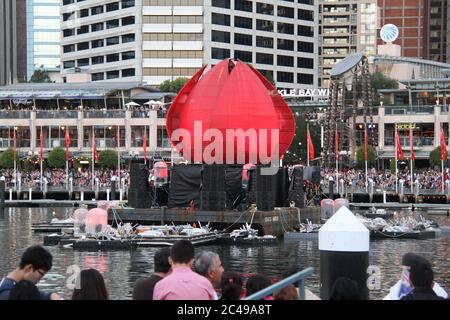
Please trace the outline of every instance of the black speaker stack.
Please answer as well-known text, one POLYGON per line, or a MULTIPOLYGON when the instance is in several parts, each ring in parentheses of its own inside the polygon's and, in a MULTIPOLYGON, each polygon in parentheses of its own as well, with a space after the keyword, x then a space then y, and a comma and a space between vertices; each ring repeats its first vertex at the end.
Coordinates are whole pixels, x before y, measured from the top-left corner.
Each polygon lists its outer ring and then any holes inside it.
POLYGON ((304 177, 303 168, 301 167, 294 167, 291 178, 291 186, 289 192, 289 202, 294 202, 296 207, 300 208, 304 208, 305 204, 304 203, 304 188, 303 190, 304 182, 304 177))
POLYGON ((136 162, 132 162, 130 165, 130 188, 128 192, 128 206, 135 208, 151 208, 152 202, 152 195, 149 183, 149 174, 147 168, 145 164, 136 162))
POLYGON ((225 173, 226 167, 225 165, 208 165, 204 164, 202 170, 202 184, 200 197, 201 199, 201 209, 204 210, 218 211, 225 210, 226 206, 227 198, 225 173))
POLYGON ((256 205, 259 211, 270 211, 274 210, 277 184, 277 174, 263 174, 263 166, 257 166, 256 169, 256 205))

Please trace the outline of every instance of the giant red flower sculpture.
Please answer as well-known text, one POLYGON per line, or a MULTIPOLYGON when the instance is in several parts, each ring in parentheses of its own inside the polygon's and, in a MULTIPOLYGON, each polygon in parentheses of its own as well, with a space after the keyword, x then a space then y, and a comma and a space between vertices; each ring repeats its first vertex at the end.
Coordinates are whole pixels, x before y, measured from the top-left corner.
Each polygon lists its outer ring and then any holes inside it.
POLYGON ((295 122, 292 112, 273 85, 256 70, 250 66, 238 60, 225 59, 203 75, 206 65, 190 79, 178 94, 168 112, 166 129, 173 144, 184 157, 189 162, 240 164, 249 163, 268 163, 279 159, 289 147, 293 139, 295 130, 295 122))

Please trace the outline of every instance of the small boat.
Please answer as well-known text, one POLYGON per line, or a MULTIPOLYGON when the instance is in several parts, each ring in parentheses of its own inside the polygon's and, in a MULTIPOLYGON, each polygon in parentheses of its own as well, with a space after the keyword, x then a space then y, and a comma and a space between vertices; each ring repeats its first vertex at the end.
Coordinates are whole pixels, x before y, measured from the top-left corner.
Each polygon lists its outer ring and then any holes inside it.
POLYGON ((278 242, 276 236, 270 235, 258 236, 258 230, 254 229, 246 222, 243 226, 238 229, 233 230, 231 233, 225 233, 217 236, 220 243, 225 244, 253 245, 260 244, 275 244, 278 242))

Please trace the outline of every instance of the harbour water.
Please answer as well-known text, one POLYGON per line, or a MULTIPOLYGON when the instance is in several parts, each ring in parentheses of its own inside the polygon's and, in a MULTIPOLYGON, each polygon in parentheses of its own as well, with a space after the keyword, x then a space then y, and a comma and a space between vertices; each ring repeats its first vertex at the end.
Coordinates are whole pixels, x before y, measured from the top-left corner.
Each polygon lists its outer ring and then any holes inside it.
MULTIPOLYGON (((41 281, 38 286, 44 290, 56 291, 69 300, 72 292, 67 286, 73 274, 73 265, 82 268, 96 268, 103 274, 111 299, 130 299, 133 285, 137 278, 149 276, 153 269, 153 256, 157 248, 139 248, 135 250, 98 252, 78 251, 51 245, 48 249, 54 257, 52 270, 41 281)), ((303 241, 280 241, 274 245, 248 247, 224 245, 212 245, 197 247, 196 250, 212 250, 220 255, 225 270, 234 271, 244 275, 262 273, 276 279, 284 269, 293 264, 301 268, 314 267, 314 275, 306 280, 306 284, 314 293, 319 294, 319 277, 320 269, 318 245, 317 240, 303 241)), ((389 289, 399 278, 401 271, 400 266, 401 256, 407 252, 415 252, 432 261, 435 273, 435 280, 449 292, 450 288, 450 279, 449 275, 450 265, 449 237, 441 237, 427 240, 389 239, 371 241, 369 263, 378 267, 380 278, 380 288, 370 291, 370 299, 380 299, 385 296, 389 289)), ((31 224, 48 222, 54 217, 53 210, 59 218, 65 218, 72 212, 73 208, 8 208, 0 218, 0 276, 4 276, 16 266, 24 249, 32 244, 42 244, 44 234, 36 234, 31 231, 31 224)), ((432 216, 441 225, 450 225, 450 218, 443 216, 432 216)))

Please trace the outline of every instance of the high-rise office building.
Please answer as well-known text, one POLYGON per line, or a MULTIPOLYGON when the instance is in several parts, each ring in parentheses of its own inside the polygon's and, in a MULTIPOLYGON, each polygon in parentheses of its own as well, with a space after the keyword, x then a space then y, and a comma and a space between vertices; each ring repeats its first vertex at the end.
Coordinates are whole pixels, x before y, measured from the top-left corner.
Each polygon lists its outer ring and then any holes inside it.
POLYGON ((448 0, 425 0, 424 7, 424 47, 423 58, 435 61, 443 62, 447 61, 446 55, 447 47, 447 8, 448 0))
POLYGON ((367 55, 376 54, 377 12, 376 0, 351 0, 347 1, 327 0, 320 0, 319 14, 320 14, 320 45, 319 53, 320 57, 319 78, 320 86, 324 87, 328 87, 329 83, 329 73, 333 66, 348 55, 357 52, 361 52, 367 55))
POLYGON ((190 77, 205 64, 214 64, 227 57, 237 58, 252 64, 265 75, 276 83, 279 88, 305 88, 317 86, 318 18, 318 0, 281 1, 267 0, 255 1, 229 0, 64 0, 62 10, 62 76, 75 70, 90 73, 93 81, 121 79, 125 78, 157 85, 166 80, 172 80, 178 77, 190 77))
POLYGON ((24 14, 26 6, 25 0, 2 0, 0 3, 0 85, 9 84, 25 80, 26 74, 26 18, 24 14))
POLYGON ((27 81, 31 78, 35 70, 40 69, 52 73, 59 73, 60 61, 60 0, 27 0, 27 6, 26 12, 27 26, 27 81))

